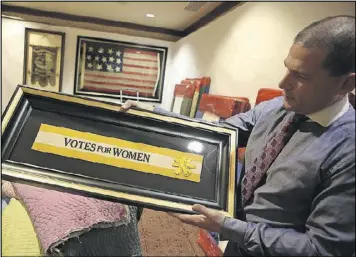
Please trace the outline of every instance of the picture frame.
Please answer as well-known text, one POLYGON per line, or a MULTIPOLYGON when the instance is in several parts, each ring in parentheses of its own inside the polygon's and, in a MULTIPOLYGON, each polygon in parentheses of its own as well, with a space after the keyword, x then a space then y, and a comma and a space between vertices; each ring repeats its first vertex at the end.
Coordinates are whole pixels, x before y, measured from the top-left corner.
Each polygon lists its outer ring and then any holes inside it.
POLYGON ((25 31, 24 54, 24 62, 23 83, 31 87, 56 92, 61 92, 62 88, 63 68, 65 45, 65 33, 39 29, 27 28, 26 26, 25 31))
POLYGON ((73 94, 83 96, 120 99, 122 101, 128 99, 132 99, 149 102, 161 103, 164 86, 164 82, 168 49, 167 47, 163 47, 126 42, 92 37, 78 36, 77 43, 74 86, 73 94))
POLYGON ((164 211, 170 211, 186 213, 193 213, 192 206, 198 203, 220 211, 229 216, 234 216, 235 208, 235 182, 237 130, 190 118, 176 117, 138 109, 130 109, 123 112, 120 105, 67 94, 47 91, 19 85, 2 117, 2 179, 12 181, 32 184, 103 199, 164 211))

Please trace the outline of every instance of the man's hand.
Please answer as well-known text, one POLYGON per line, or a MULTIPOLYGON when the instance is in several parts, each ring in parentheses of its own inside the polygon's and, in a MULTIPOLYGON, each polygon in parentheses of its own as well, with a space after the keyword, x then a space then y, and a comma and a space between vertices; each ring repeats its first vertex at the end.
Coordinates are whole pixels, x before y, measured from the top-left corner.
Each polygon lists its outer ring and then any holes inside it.
POLYGON ((152 105, 135 101, 129 100, 128 100, 120 107, 122 107, 121 111, 125 112, 131 108, 134 107, 145 110, 152 111, 154 110, 154 105, 152 105))
POLYGON ((173 213, 169 213, 169 216, 170 215, 177 218, 184 223, 192 225, 197 226, 211 232, 216 232, 220 233, 221 232, 221 228, 225 218, 225 215, 220 212, 215 210, 209 209, 202 205, 197 204, 192 207, 192 210, 199 213, 198 215, 183 214, 173 213))
POLYGON ((132 107, 137 107, 138 102, 130 100, 128 100, 120 107, 122 107, 122 111, 126 111, 130 109, 132 107))

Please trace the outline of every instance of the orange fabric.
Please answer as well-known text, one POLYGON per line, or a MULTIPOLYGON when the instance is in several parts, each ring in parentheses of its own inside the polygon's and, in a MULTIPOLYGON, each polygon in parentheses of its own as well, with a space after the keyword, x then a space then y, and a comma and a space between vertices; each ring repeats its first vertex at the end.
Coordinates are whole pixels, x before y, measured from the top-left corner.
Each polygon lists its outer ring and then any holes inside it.
POLYGON ((247 98, 225 96, 208 94, 203 94, 198 107, 199 111, 206 112, 210 112, 215 114, 220 117, 225 119, 230 117, 238 113, 247 111, 251 107, 247 98))
POLYGON ((242 162, 244 161, 245 151, 246 150, 244 146, 243 148, 238 148, 238 154, 237 158, 238 156, 238 161, 242 162))
POLYGON ((276 97, 281 96, 283 95, 283 91, 278 89, 265 88, 261 88, 258 92, 256 100, 256 105, 264 101, 270 100, 276 97))
POLYGON ((185 97, 193 98, 193 97, 195 90, 195 86, 194 84, 184 85, 180 84, 176 84, 174 92, 175 97, 176 96, 187 96, 185 97))
POLYGON ((207 84, 205 85, 210 85, 211 81, 211 78, 209 77, 205 77, 203 78, 205 83, 207 84))
POLYGON ((185 79, 186 80, 182 80, 181 83, 182 85, 186 85, 193 84, 194 81, 193 80, 189 80, 185 79))
POLYGON ((206 86, 210 85, 211 81, 211 78, 209 77, 204 77, 200 78, 187 78, 181 82, 182 84, 185 83, 189 83, 193 81, 200 81, 201 85, 204 86, 202 85, 206 86))
POLYGON ((199 232, 197 242, 207 256, 223 256, 223 253, 214 240, 211 236, 207 231, 203 229, 199 229, 199 232))
POLYGON ((196 114, 202 94, 204 93, 208 93, 209 89, 210 81, 210 77, 203 77, 201 78, 187 78, 181 81, 181 84, 186 85, 195 85, 195 93, 193 97, 193 100, 189 116, 193 118, 196 114))
POLYGON ((211 79, 209 78, 211 77, 204 77, 200 78, 187 78, 181 81, 181 84, 184 85, 195 84, 196 86, 196 90, 194 91, 199 92, 200 90, 200 88, 205 86, 206 87, 210 86, 211 79))
POLYGON ((195 85, 195 91, 198 92, 200 91, 200 87, 204 84, 202 84, 202 80, 198 79, 194 80, 186 80, 188 79, 184 80, 181 81, 181 85, 195 85))
POLYGON ((236 104, 236 111, 232 114, 234 115, 240 113, 246 112, 250 110, 251 108, 251 104, 249 103, 249 99, 245 97, 227 97, 234 99, 238 101, 236 104))
POLYGON ((249 102, 249 99, 245 97, 230 97, 226 96, 229 98, 230 98, 244 102, 249 102))
POLYGON ((215 114, 220 117, 225 118, 231 117, 234 110, 236 100, 229 98, 217 95, 203 94, 199 105, 199 110, 203 112, 210 112, 215 114))

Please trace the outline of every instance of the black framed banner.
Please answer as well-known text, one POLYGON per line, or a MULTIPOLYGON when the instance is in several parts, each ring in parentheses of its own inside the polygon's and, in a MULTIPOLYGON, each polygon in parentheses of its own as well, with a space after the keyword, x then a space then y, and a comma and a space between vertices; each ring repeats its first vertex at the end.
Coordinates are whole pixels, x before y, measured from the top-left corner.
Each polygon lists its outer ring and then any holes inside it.
POLYGON ((48 91, 61 92, 64 53, 65 35, 64 33, 37 29, 25 28, 24 64, 23 83, 31 87, 36 88, 43 89, 48 91))
POLYGON ((83 95, 95 97, 104 97, 124 99, 137 99, 142 101, 161 102, 163 89, 167 54, 167 48, 114 41, 110 40, 78 36, 77 47, 74 95, 83 95))
POLYGON ((21 181, 87 195, 156 209, 192 213, 191 206, 196 203, 204 204, 208 207, 222 211, 227 215, 234 215, 235 198, 236 130, 187 118, 178 118, 132 108, 126 112, 122 112, 120 105, 80 97, 19 86, 5 112, 2 121, 2 178, 11 181, 21 181))

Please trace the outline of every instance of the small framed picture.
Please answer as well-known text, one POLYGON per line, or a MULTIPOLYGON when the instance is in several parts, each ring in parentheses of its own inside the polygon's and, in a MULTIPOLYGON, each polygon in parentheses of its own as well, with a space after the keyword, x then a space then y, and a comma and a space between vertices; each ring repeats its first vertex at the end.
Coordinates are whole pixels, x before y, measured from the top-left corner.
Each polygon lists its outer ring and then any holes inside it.
POLYGON ((42 30, 27 28, 25 28, 25 37, 24 60, 24 68, 23 83, 31 87, 60 93, 62 85, 63 60, 64 56, 64 51, 65 33, 42 30))
POLYGON ((164 81, 167 54, 168 48, 162 47, 136 44, 128 42, 122 42, 104 39, 78 36, 76 58, 76 70, 74 86, 74 95, 97 97, 114 98, 122 100, 125 99, 135 99, 135 100, 161 103, 164 81))

